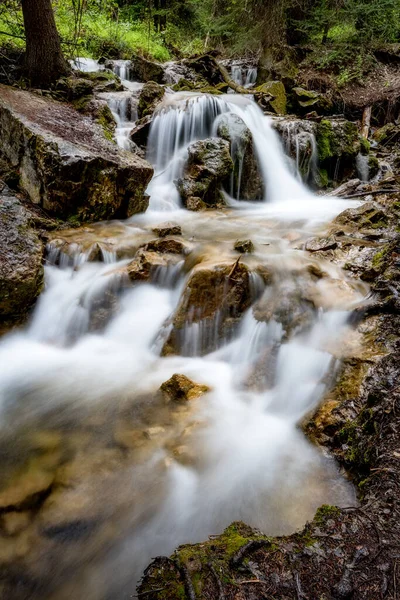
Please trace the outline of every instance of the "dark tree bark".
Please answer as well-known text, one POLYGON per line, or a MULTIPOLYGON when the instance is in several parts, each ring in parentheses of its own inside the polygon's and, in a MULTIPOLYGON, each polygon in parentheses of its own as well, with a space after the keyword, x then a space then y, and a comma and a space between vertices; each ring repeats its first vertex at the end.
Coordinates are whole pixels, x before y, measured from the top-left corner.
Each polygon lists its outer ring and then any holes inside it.
POLYGON ((28 76, 33 86, 40 87, 47 87, 53 82, 61 76, 68 73, 70 69, 62 53, 59 35, 56 26, 51 0, 22 0, 22 7, 24 22, 26 41, 26 51, 25 64, 28 76))

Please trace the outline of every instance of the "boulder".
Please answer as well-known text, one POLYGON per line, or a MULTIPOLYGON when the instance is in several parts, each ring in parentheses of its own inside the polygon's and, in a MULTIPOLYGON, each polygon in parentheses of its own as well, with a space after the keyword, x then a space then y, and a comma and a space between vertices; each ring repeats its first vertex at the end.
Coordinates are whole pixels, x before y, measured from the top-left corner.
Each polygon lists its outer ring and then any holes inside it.
POLYGON ((201 198, 193 196, 190 197, 186 199, 186 208, 189 210, 197 212, 200 211, 207 209, 207 204, 201 200, 201 198))
POLYGON ((287 114, 287 100, 285 86, 281 81, 269 81, 255 88, 256 99, 259 105, 264 109, 272 111, 279 115, 287 114))
POLYGON ((213 86, 215 86, 221 83, 224 83, 218 64, 215 59, 211 54, 204 54, 206 55, 199 56, 192 58, 187 59, 182 62, 185 66, 199 74, 203 78, 213 86))
POLYGON ((184 204, 187 206, 187 200, 194 197, 199 198, 209 206, 215 206, 224 201, 220 190, 223 182, 233 170, 233 163, 230 155, 229 144, 227 141, 219 138, 213 138, 195 142, 188 147, 188 158, 184 172, 183 177, 177 181, 177 188, 181 195, 184 204))
POLYGON ((150 81, 144 85, 140 94, 138 108, 138 114, 139 118, 146 117, 144 116, 152 115, 157 105, 162 99, 165 93, 165 88, 154 81, 150 81))
POLYGON ((248 267, 238 261, 233 265, 226 264, 211 266, 197 265, 192 271, 189 277, 175 313, 172 318, 172 325, 170 333, 163 349, 164 355, 176 353, 190 354, 193 350, 186 348, 185 343, 186 329, 197 322, 198 326, 197 343, 196 353, 203 354, 214 350, 221 341, 231 336, 245 311, 249 308, 252 300, 251 284, 248 267))
POLYGON ((147 82, 152 81, 158 83, 163 83, 164 79, 164 69, 162 65, 156 62, 149 61, 141 56, 136 54, 132 56, 129 67, 130 75, 133 81, 147 82))
POLYGON ((333 103, 325 96, 317 92, 299 87, 294 87, 292 90, 292 101, 297 113, 304 114, 310 113, 310 111, 315 111, 320 114, 326 114, 333 109, 333 103))
POLYGON ((219 119, 217 130, 217 135, 229 142, 231 155, 233 163, 233 171, 228 181, 225 182, 225 186, 232 197, 243 200, 259 200, 263 198, 264 194, 264 187, 255 150, 252 134, 244 122, 239 116, 232 113, 223 113, 219 119))
POLYGON ((152 229, 152 231, 162 238, 171 235, 182 235, 182 230, 179 224, 169 222, 164 223, 160 224, 152 229))
POLYGON ((161 385, 160 389, 167 401, 180 402, 185 402, 190 401, 199 397, 210 390, 208 386, 195 383, 183 374, 174 374, 172 377, 161 385))
POLYGON ((109 219, 115 217, 124 218, 147 209, 148 203, 145 190, 153 174, 151 165, 139 157, 118 148, 105 138, 102 128, 87 117, 80 114, 70 106, 18 89, 0 86, 0 126, 2 133, 2 144, 0 148, 0 157, 19 172, 19 186, 29 196, 30 200, 58 218, 66 219, 71 218, 84 221, 109 219))
POLYGON ((254 246, 251 240, 249 239, 245 239, 247 240, 237 240, 234 245, 234 249, 239 252, 242 253, 253 253, 254 251, 254 246))
POLYGON ((127 265, 127 273, 131 281, 148 281, 158 268, 166 268, 171 264, 175 264, 179 258, 177 255, 162 254, 152 251, 148 251, 143 249, 139 249, 134 259, 127 265))
POLYGON ((320 177, 322 183, 339 182, 345 179, 351 179, 357 172, 356 158, 362 148, 362 144, 356 123, 351 122, 344 119, 330 118, 332 119, 324 119, 317 125, 316 134, 320 177))
POLYGON ((31 226, 32 214, 9 190, 5 185, 0 182, 0 321, 17 320, 25 315, 27 310, 32 306, 43 286, 43 268, 42 264, 43 246, 36 232, 31 226))
POLYGON ((315 187, 319 187, 320 180, 317 162, 318 164, 316 137, 317 123, 304 119, 287 118, 283 119, 274 119, 273 126, 279 134, 281 138, 287 154, 295 161, 296 167, 300 173, 304 182, 309 184, 315 187))
POLYGON ((144 249, 147 251, 155 252, 163 254, 186 254, 188 251, 187 245, 180 240, 175 239, 171 238, 165 239, 159 239, 153 240, 149 242, 144 245, 144 249))
POLYGON ((307 241, 305 245, 305 250, 310 252, 314 252, 332 250, 337 248, 337 242, 334 236, 330 236, 326 238, 314 238, 307 241))
POLYGON ((152 115, 147 115, 136 122, 134 127, 130 133, 129 138, 134 144, 140 148, 146 148, 152 120, 152 115))

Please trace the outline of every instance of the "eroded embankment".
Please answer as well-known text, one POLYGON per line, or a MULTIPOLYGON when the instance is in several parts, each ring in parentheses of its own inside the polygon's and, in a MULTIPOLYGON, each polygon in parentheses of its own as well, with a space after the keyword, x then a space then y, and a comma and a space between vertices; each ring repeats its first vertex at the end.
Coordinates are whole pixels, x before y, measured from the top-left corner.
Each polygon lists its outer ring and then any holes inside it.
POLYGON ((399 291, 400 287, 399 250, 397 227, 400 205, 398 195, 394 194, 374 195, 374 203, 343 213, 332 225, 329 237, 332 243, 326 244, 324 240, 315 241, 314 249, 325 258, 341 263, 358 277, 371 282, 372 291, 370 303, 364 308, 353 313, 354 328, 364 335, 365 356, 345 360, 335 386, 329 393, 324 404, 304 427, 310 438, 330 450, 351 476, 359 492, 359 505, 340 509, 332 506, 323 506, 301 532, 285 537, 269 538, 241 523, 234 523, 222 534, 200 544, 180 546, 170 558, 159 557, 147 568, 137 596, 149 600, 162 600, 175 598, 234 599, 348 599, 396 598, 400 571, 399 479, 400 463, 399 429, 400 425, 400 390, 399 383, 400 361, 400 338, 399 291))

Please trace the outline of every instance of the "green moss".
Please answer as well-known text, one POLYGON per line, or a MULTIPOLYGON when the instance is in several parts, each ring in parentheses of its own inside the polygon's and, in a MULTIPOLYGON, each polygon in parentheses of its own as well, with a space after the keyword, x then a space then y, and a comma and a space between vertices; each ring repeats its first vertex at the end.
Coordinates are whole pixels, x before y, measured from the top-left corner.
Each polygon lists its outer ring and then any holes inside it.
POLYGON ((318 127, 317 135, 317 139, 318 157, 320 162, 324 162, 324 161, 333 157, 334 156, 334 152, 333 148, 334 144, 334 137, 332 125, 330 121, 326 120, 322 120, 318 127))
POLYGON ((272 100, 269 103, 273 111, 277 114, 286 114, 287 110, 287 99, 286 92, 284 84, 280 81, 270 81, 261 85, 256 88, 255 92, 259 94, 263 94, 272 96, 272 100))
POLYGON ((337 517, 340 513, 340 509, 338 507, 329 505, 322 505, 317 511, 314 518, 314 522, 318 525, 323 525, 327 519, 333 518, 337 517))
POLYGON ((368 155, 370 151, 370 144, 366 138, 361 136, 360 139, 360 150, 361 154, 366 155, 368 155))

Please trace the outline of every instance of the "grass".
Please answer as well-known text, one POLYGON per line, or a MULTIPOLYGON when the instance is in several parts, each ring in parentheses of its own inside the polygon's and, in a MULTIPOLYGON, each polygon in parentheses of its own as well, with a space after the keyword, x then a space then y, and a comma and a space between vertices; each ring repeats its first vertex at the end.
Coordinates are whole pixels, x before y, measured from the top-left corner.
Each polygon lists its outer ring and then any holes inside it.
MULTIPOLYGON (((55 10, 55 16, 58 30, 62 39, 65 52, 67 56, 80 56, 98 58, 105 56, 112 58, 124 58, 129 59, 133 53, 139 53, 147 57, 163 62, 169 60, 171 57, 162 37, 154 31, 153 27, 143 22, 134 22, 122 21, 116 22, 103 13, 86 12, 83 18, 81 32, 76 46, 72 43, 74 38, 74 23, 73 14, 69 7, 60 3, 55 10)), ((22 19, 21 15, 17 15, 11 20, 0 16, 0 31, 10 34, 23 36, 22 19)), ((25 43, 23 39, 0 34, 0 45, 12 41, 17 47, 24 47, 25 43)))

